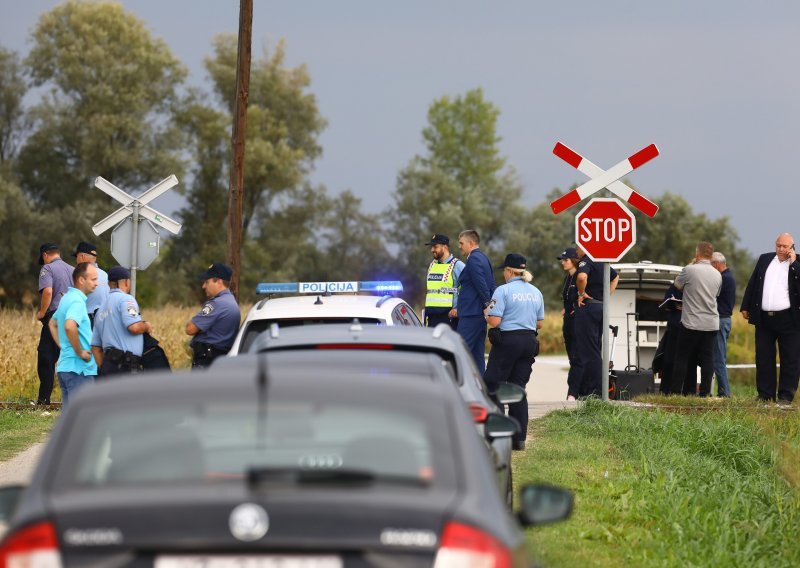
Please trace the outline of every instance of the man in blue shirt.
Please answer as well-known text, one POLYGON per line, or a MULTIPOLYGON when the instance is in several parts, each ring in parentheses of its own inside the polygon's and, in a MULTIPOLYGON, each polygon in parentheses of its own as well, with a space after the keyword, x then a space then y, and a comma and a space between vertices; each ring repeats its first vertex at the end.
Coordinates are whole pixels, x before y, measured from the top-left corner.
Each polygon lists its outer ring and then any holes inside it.
POLYGON ((92 329, 86 310, 86 297, 97 287, 97 272, 92 263, 80 263, 73 272, 73 287, 69 287, 48 325, 50 333, 60 349, 60 355, 56 369, 62 393, 62 409, 66 408, 69 397, 85 384, 93 382, 97 372, 97 366, 90 350, 92 329))
POLYGON ((138 302, 129 294, 131 287, 131 273, 127 268, 116 266, 109 270, 108 276, 110 291, 106 303, 97 313, 91 341, 93 353, 100 367, 100 375, 105 377, 111 375, 137 373, 142 370, 141 359, 143 351, 143 334, 152 332, 152 325, 140 318, 138 302))
POLYGON ((458 288, 460 281, 460 276, 464 268, 464 263, 451 254, 449 246, 450 240, 445 234, 434 234, 426 246, 430 246, 433 260, 429 266, 426 278, 426 297, 424 313, 425 326, 434 327, 440 323, 446 323, 456 330, 458 321, 454 315, 458 297, 458 288))
POLYGON ((730 390, 727 369, 727 342, 730 334, 732 313, 735 302, 736 284, 732 271, 728 268, 724 255, 718 252, 713 252, 710 264, 721 273, 722 281, 720 293, 717 299, 717 304, 719 316, 719 329, 716 339, 714 354, 714 370, 717 380, 717 395, 721 397, 730 397, 730 390))
POLYGON ((98 266, 97 261, 97 253, 96 248, 92 243, 86 242, 80 242, 72 254, 76 259, 77 264, 88 262, 93 264, 97 270, 98 274, 98 284, 94 291, 88 295, 86 308, 93 327, 96 312, 104 305, 109 294, 108 277, 107 273, 98 266))
MULTIPOLYGON (((502 269, 506 284, 497 287, 488 306, 486 320, 489 326, 499 330, 499 336, 491 331, 490 339, 492 346, 484 378, 490 393, 494 393, 501 382, 511 382, 525 389, 530 378, 533 364, 539 349, 537 335, 543 324, 544 316, 544 303, 542 294, 536 287, 530 284, 533 275, 526 270, 526 258, 520 254, 511 253, 506 256, 502 269)), ((520 402, 509 404, 508 413, 520 423, 520 430, 512 439, 512 449, 517 450, 524 450, 528 421, 528 401, 525 397, 520 402)))
POLYGON ((203 368, 209 366, 214 359, 229 352, 236 337, 241 319, 241 313, 237 301, 228 288, 232 275, 232 269, 225 264, 214 263, 198 278, 203 281, 202 287, 209 299, 200 310, 186 325, 185 332, 193 337, 191 344, 193 352, 192 368, 203 368))
POLYGON ((456 305, 450 317, 459 317, 457 331, 465 340, 479 370, 483 374, 485 370, 485 353, 486 325, 484 310, 488 306, 496 287, 492 266, 490 260, 480 249, 480 236, 476 230, 464 230, 459 235, 459 246, 462 252, 467 258, 465 267, 461 274, 460 288, 456 305))
POLYGON ((61 300, 72 284, 73 267, 68 264, 61 259, 58 245, 54 243, 45 243, 40 246, 39 253, 39 263, 42 267, 39 274, 38 290, 41 296, 37 319, 43 324, 37 350, 37 372, 40 384, 37 400, 37 404, 49 404, 53 388, 56 371, 56 363, 59 357, 60 350, 49 330, 49 323, 61 300))

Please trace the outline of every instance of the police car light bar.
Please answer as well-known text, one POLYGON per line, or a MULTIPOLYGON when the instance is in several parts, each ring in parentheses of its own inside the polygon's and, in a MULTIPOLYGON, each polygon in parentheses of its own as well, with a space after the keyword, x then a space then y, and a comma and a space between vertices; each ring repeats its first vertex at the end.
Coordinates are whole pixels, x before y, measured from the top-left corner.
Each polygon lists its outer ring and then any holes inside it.
POLYGON ((401 281, 345 281, 341 282, 307 282, 285 283, 259 283, 256 288, 256 294, 290 294, 295 293, 306 294, 373 292, 403 292, 403 287, 401 281))

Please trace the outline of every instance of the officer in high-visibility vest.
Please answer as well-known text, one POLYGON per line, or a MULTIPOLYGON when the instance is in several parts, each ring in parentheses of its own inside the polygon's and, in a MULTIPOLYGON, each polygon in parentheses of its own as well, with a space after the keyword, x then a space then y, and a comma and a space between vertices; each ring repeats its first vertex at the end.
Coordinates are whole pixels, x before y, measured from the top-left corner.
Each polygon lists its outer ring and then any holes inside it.
POLYGON ((428 269, 427 276, 427 290, 424 314, 425 326, 434 327, 440 323, 448 323, 455 331, 458 321, 454 309, 457 305, 458 289, 461 273, 466 265, 452 254, 449 247, 449 238, 442 234, 434 234, 426 246, 430 246, 433 259, 428 269))

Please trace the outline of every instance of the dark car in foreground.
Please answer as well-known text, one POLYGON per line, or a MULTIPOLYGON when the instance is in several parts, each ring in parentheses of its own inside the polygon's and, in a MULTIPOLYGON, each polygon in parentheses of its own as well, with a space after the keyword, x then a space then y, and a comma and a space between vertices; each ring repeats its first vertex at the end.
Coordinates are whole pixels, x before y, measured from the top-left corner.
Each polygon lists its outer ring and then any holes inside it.
MULTIPOLYGON (((311 357, 323 358, 333 351, 351 351, 354 359, 366 351, 379 354, 391 352, 435 355, 444 369, 457 386, 472 415, 478 431, 483 434, 485 421, 493 414, 503 414, 504 410, 496 405, 490 396, 471 355, 462 337, 444 323, 434 328, 396 326, 392 327, 364 325, 357 322, 349 325, 335 324, 283 328, 275 324, 252 344, 249 352, 304 351, 311 357)), ((513 480, 511 464, 511 439, 506 437, 489 439, 491 455, 496 466, 499 489, 510 507, 513 502, 513 480)), ((525 397, 524 388, 505 382, 496 394, 499 404, 518 402, 525 397)), ((230 365, 231 357, 218 359, 218 365, 230 365)))
MULTIPOLYGON (((338 371, 336 354, 326 368, 310 374, 299 353, 284 352, 252 357, 250 366, 185 374, 124 378, 86 388, 76 396, 52 433, 29 486, 22 493, 0 549, 0 566, 98 566, 343 568, 359 566, 527 566, 523 534, 494 487, 494 473, 467 411, 454 386, 445 381, 393 380, 338 371)), ((518 519, 523 525, 557 520, 569 514, 572 496, 561 490, 533 486, 522 489, 518 519)), ((485 424, 489 436, 511 435, 515 426, 507 417, 494 416, 485 424)), ((416 358, 422 365, 432 361, 425 356, 416 358)))

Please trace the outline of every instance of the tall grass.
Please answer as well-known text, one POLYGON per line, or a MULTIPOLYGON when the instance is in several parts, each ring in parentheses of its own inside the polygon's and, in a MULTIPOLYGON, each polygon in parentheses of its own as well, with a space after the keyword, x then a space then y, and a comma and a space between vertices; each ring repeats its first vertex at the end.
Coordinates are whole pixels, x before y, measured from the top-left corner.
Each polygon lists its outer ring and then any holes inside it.
POLYGON ((549 565, 638 566, 800 566, 800 549, 793 544, 800 521, 800 495, 797 484, 800 417, 796 411, 764 410, 739 400, 716 411, 674 413, 661 410, 647 411, 590 401, 574 413, 558 412, 537 424, 531 449, 517 463, 516 480, 537 479, 562 484, 577 492, 576 518, 561 525, 532 531, 528 537, 549 565))

